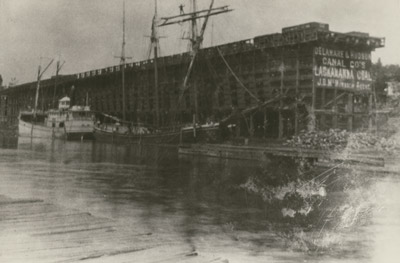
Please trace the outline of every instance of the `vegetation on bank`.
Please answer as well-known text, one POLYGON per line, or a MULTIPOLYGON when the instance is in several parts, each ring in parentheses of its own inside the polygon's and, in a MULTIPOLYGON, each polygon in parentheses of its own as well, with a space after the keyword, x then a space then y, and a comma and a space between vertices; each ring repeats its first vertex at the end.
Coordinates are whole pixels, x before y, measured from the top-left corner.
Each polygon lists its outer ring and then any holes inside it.
POLYGON ((383 65, 383 64, 380 59, 377 62, 372 65, 371 69, 371 73, 372 77, 374 80, 374 86, 378 101, 378 102, 382 103, 386 103, 386 96, 387 82, 392 81, 399 81, 400 83, 400 65, 383 65))
POLYGON ((384 131, 379 133, 363 132, 353 133, 341 130, 330 129, 329 131, 319 131, 303 132, 296 136, 286 142, 286 145, 294 147, 329 151, 340 152, 345 150, 358 151, 364 151, 364 150, 381 152, 386 153, 393 153, 397 146, 397 141, 391 137, 395 131, 395 127, 388 127, 384 131))

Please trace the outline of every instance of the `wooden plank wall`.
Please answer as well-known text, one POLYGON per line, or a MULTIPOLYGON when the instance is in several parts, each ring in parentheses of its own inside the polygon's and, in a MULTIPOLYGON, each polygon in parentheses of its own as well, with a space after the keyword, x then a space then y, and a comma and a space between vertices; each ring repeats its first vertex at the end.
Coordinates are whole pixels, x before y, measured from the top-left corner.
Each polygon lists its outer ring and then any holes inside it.
MULTIPOLYGON (((282 34, 274 34, 252 40, 242 41, 202 50, 196 62, 191 81, 181 100, 182 85, 190 59, 187 53, 159 58, 159 99, 161 122, 162 126, 191 122, 195 104, 192 83, 197 84, 200 121, 203 122, 210 119, 217 121, 232 113, 234 109, 244 109, 257 103, 252 94, 261 101, 270 99, 281 93, 287 94, 287 98, 269 106, 270 116, 278 113, 279 137, 283 137, 287 133, 296 133, 309 127, 310 119, 315 120, 314 127, 320 129, 338 128, 352 130, 353 128, 368 127, 370 104, 369 93, 361 94, 329 88, 322 88, 314 86, 313 67, 315 63, 313 56, 313 48, 331 40, 322 40, 305 42, 289 45, 281 45, 282 34), (219 49, 232 70, 252 95, 243 89, 226 65, 219 53, 219 49), (314 108, 315 117, 309 118, 314 108), (289 124, 294 128, 288 128, 289 124)), ((121 72, 119 66, 87 72, 81 77, 59 83, 56 94, 57 99, 67 95, 72 96, 73 104, 84 105, 87 99, 93 110, 122 117, 122 105, 121 72), (72 86, 76 87, 72 93, 72 86)), ((152 60, 126 65, 126 107, 128 120, 144 122, 150 124, 155 122, 156 109, 153 62, 152 60)), ((34 90, 30 87, 11 93, 8 100, 8 115, 17 116, 20 109, 33 108, 34 90)), ((54 80, 49 80, 42 88, 39 108, 46 110, 53 106, 54 80)), ((254 125, 259 126, 261 117, 257 117, 254 125)), ((250 119, 246 121, 252 124, 254 120, 250 119)), ((344 49, 352 46, 340 46, 344 49)), ((275 119, 269 121, 275 124, 275 119)))

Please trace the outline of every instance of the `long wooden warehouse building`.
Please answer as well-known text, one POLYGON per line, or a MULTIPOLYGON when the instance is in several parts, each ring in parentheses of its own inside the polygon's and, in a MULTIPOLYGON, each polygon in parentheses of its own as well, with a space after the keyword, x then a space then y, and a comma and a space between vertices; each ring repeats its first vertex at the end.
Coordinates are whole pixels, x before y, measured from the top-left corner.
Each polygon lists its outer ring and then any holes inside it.
MULTIPOLYGON (((196 61, 188 88, 183 93, 182 86, 190 60, 190 52, 158 58, 159 91, 155 91, 154 60, 149 60, 125 64, 126 108, 128 121, 155 124, 157 109, 162 127, 192 121, 194 106, 197 100, 199 121, 212 121, 217 122, 235 112, 239 112, 256 105, 264 105, 242 118, 242 133, 252 136, 280 138, 292 135, 304 129, 324 129, 335 128, 351 130, 365 129, 373 124, 372 112, 374 108, 373 97, 373 78, 371 74, 371 52, 385 45, 385 38, 370 37, 367 33, 356 32, 340 33, 331 31, 328 24, 314 22, 281 29, 281 33, 265 35, 237 42, 202 49, 196 61), (262 103, 271 100, 271 103, 262 103)), ((96 111, 122 117, 121 67, 119 65, 42 81, 40 93, 39 106, 43 111, 56 106, 54 101, 66 95, 70 96, 74 104, 79 105, 88 104, 96 111)), ((0 115, 3 122, 16 121, 19 111, 33 109, 36 83, 32 82, 9 88, 0 92, 0 115)))

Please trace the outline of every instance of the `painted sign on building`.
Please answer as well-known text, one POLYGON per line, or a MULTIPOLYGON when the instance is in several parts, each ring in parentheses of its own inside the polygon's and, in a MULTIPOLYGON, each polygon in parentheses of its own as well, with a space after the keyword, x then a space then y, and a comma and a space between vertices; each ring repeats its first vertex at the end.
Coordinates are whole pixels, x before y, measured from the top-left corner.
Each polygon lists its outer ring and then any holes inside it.
POLYGON ((314 55, 315 61, 314 70, 315 84, 319 87, 336 88, 349 90, 366 91, 371 90, 372 80, 370 69, 371 69, 371 52, 359 52, 351 50, 343 50, 324 47, 314 47, 314 55))

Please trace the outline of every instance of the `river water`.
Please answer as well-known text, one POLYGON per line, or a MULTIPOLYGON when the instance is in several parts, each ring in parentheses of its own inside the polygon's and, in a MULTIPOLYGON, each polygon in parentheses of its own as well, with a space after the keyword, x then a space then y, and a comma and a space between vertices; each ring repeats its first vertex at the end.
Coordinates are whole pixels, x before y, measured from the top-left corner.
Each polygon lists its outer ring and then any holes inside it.
POLYGON ((325 192, 313 204, 315 212, 305 215, 285 216, 282 209, 288 206, 288 202, 268 200, 243 186, 252 178, 274 177, 285 176, 291 179, 298 170, 293 160, 273 159, 257 161, 228 160, 199 157, 179 156, 175 147, 111 145, 92 142, 73 142, 21 139, 11 136, 1 136, 0 141, 0 195, 12 198, 37 198, 70 209, 87 212, 95 216, 113 220, 123 229, 140 229, 145 233, 152 233, 153 238, 145 242, 161 241, 174 243, 190 251, 214 254, 233 262, 400 262, 398 250, 400 246, 400 178, 395 176, 367 174, 355 172, 347 173, 333 172, 330 179, 323 181, 325 192))

